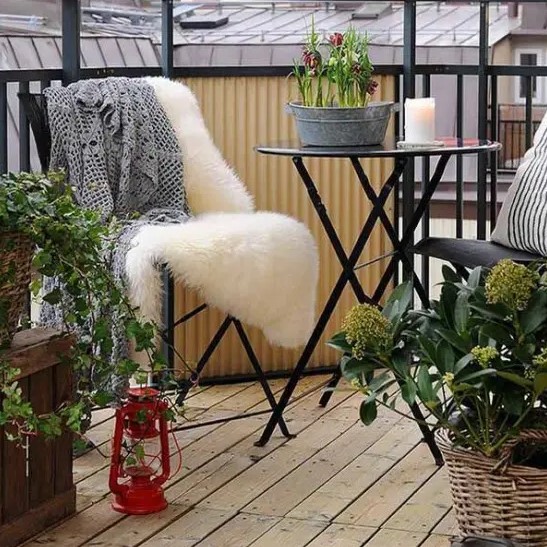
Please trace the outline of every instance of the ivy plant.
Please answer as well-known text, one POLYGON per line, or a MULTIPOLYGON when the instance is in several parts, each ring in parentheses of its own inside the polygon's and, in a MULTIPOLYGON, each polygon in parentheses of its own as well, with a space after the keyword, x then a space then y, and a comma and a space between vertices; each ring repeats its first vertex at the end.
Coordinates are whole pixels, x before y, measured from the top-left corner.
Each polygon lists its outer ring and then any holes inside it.
MULTIPOLYGON (((0 354, 0 426, 4 426, 11 439, 21 442, 30 435, 58 436, 66 427, 79 434, 85 411, 93 405, 104 406, 114 402, 116 395, 110 380, 114 377, 128 380, 132 377, 143 383, 149 370, 159 375, 166 369, 166 363, 155 342, 159 331, 157 325, 142 321, 129 301, 123 286, 112 274, 108 256, 121 225, 115 220, 105 226, 96 212, 80 208, 75 202, 71 188, 65 184, 64 173, 50 173, 46 175, 14 173, 0 177, 0 230, 27 234, 37 247, 33 262, 34 278, 31 288, 33 295, 60 307, 64 331, 77 333, 73 350, 66 358, 75 371, 76 385, 74 401, 66 402, 49 414, 37 414, 25 398, 15 378, 20 373, 0 354), (113 361, 111 357, 114 344, 112 322, 133 343, 137 352, 144 352, 147 357, 147 371, 133 359, 126 358, 113 361), (42 282, 43 276, 58 279, 62 285, 44 293, 42 282)), ((0 278, 0 286, 8 280, 0 278)))

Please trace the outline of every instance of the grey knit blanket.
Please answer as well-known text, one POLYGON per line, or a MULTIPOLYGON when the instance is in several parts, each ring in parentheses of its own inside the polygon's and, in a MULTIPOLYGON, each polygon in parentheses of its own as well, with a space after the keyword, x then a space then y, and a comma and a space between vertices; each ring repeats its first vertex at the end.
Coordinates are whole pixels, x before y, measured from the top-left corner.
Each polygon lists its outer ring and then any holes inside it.
MULTIPOLYGON (((52 140, 50 169, 64 168, 78 204, 99 212, 104 222, 108 222, 115 216, 124 226, 117 237, 115 248, 110 259, 114 275, 121 284, 125 280, 125 258, 135 234, 146 224, 184 222, 190 214, 183 182, 183 167, 181 151, 174 131, 151 86, 142 79, 108 78, 76 82, 66 87, 52 87, 45 90, 52 140)), ((43 303, 40 323, 48 325, 59 325, 61 321, 59 308, 43 303)), ((119 331, 116 335, 112 360, 127 356, 127 342, 119 331)), ((46 290, 56 285, 57 280, 48 280, 46 290)))

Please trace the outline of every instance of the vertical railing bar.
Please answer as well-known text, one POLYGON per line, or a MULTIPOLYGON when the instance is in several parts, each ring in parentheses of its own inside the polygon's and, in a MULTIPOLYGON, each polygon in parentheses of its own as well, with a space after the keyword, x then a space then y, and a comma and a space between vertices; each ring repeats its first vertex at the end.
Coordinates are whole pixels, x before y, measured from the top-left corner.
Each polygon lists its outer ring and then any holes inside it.
POLYGON ((67 85, 78 80, 80 76, 80 48, 81 0, 62 0, 62 56, 63 78, 63 84, 67 85))
MULTIPOLYGON (((478 135, 479 139, 487 139, 488 94, 488 81, 489 49, 488 37, 489 31, 489 8, 487 0, 481 0, 480 5, 479 57, 478 72, 478 135)), ((486 154, 479 154, 477 164, 477 239, 486 239, 486 212, 487 190, 487 158, 486 154)))
MULTIPOLYGON (((30 135, 28 118, 20 101, 19 104, 19 171, 30 172, 30 135)), ((19 82, 19 94, 29 94, 29 82, 19 82)))
POLYGON ((47 88, 51 86, 51 80, 47 79, 45 80, 41 80, 40 85, 40 91, 42 92, 47 88))
POLYGON ((162 70, 162 75, 167 78, 173 78, 173 0, 162 0, 162 40, 161 44, 162 70))
MULTIPOLYGON (((492 232, 495 226, 497 215, 497 184, 498 162, 498 156, 497 152, 493 152, 490 156, 490 231, 492 232)), ((490 139, 494 141, 498 141, 498 79, 496 75, 492 75, 490 81, 491 90, 490 123, 490 139)))
POLYGON ((0 175, 8 172, 8 146, 7 142, 8 136, 8 121, 7 98, 7 86, 6 82, 0 82, 0 175))
MULTIPOLYGON (((430 258, 424 254, 421 258, 422 264, 421 281, 427 296, 429 299, 430 258)), ((422 157, 422 175, 421 186, 422 196, 423 196, 428 184, 430 176, 430 158, 426 157, 422 157)), ((422 232, 422 238, 427 238, 430 234, 430 206, 428 205, 421 220, 422 232)), ((427 74, 422 75, 423 91, 423 97, 430 97, 431 93, 431 76, 427 74)))
POLYGON ((531 148, 532 144, 532 117, 533 95, 533 81, 531 76, 525 76, 525 88, 526 92, 525 107, 525 149, 527 150, 531 148))
MULTIPOLYGON (((400 182, 398 179, 394 186, 393 197, 394 195, 393 212, 393 225, 397 239, 400 239, 399 217, 400 213, 400 203, 399 198, 400 186, 400 182)), ((401 94, 401 79, 400 75, 394 76, 394 100, 395 104, 400 106, 401 94)), ((395 111, 394 116, 394 120, 396 139, 399 135, 401 125, 401 118, 400 109, 395 111)), ((394 274, 394 284, 399 285, 399 269, 396 267, 394 274)))
MULTIPOLYGON (((403 56, 403 103, 406 98, 414 98, 416 89, 415 75, 416 65, 416 5, 415 0, 405 0, 404 5, 404 33, 403 56)), ((415 177, 414 164, 414 159, 408 161, 403 175, 402 194, 402 217, 403 231, 408 225, 413 215, 414 209, 415 197, 414 192, 415 188, 414 175, 415 177)), ((408 267, 404 266, 403 271, 403 279, 410 279, 412 272, 408 271, 408 267)), ((412 264, 414 259, 413 255, 409 255, 410 264, 412 264)), ((409 243, 412 245, 414 241, 413 238, 409 243)))
MULTIPOLYGON (((456 238, 463 238, 464 199, 463 198, 464 189, 463 164, 463 159, 462 155, 457 155, 456 162, 456 238)), ((457 75, 456 110, 456 137, 463 140, 464 134, 463 121, 464 117, 463 112, 464 88, 464 75, 457 75)))

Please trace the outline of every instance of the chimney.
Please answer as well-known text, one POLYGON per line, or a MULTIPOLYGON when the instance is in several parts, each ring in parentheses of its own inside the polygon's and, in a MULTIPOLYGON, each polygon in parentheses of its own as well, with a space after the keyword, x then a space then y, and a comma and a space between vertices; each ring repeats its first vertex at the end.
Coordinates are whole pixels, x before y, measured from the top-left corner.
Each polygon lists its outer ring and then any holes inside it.
POLYGON ((519 6, 517 1, 512 1, 514 2, 508 2, 508 15, 510 18, 514 18, 518 17, 519 6))

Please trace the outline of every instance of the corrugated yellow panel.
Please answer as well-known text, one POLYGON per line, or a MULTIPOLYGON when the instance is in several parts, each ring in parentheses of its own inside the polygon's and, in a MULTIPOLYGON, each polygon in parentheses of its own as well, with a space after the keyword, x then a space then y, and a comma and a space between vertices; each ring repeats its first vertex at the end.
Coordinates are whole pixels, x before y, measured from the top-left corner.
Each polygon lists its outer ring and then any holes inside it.
MULTIPOLYGON (((282 77, 215 77, 211 78, 190 78, 185 81, 193 90, 199 99, 206 123, 217 145, 229 163, 234 167, 255 197, 257 209, 283 212, 301 220, 309 227, 318 243, 320 251, 320 276, 317 314, 322 309, 341 271, 338 261, 323 230, 290 158, 260 155, 252 149, 258 144, 295 137, 294 121, 284 110, 284 106, 295 93, 289 80, 282 77)), ((348 254, 371 208, 347 159, 308 159, 306 163, 319 188, 320 193, 348 254)), ((193 366, 216 331, 225 315, 211 309, 176 330, 177 351, 193 366)), ((227 334, 204 371, 207 376, 242 374, 252 371, 235 331, 227 334)), ((301 351, 272 348, 258 330, 248 328, 254 349, 266 371, 292 369, 301 351)), ((344 314, 357 300, 348 287, 326 330, 326 334, 316 350, 309 366, 317 366, 335 364, 339 356, 324 345, 327 338, 338 329, 344 314)), ((383 230, 376 227, 362 256, 362 262, 390 251, 389 241, 383 230)), ((377 190, 392 169, 390 160, 365 160, 364 167, 377 190)), ((385 264, 380 262, 358 271, 365 288, 370 291, 378 281, 385 264)), ((199 304, 197 296, 178 286, 177 291, 177 316, 199 304)), ((393 79, 384 76, 380 81, 379 100, 393 100, 393 79)))

